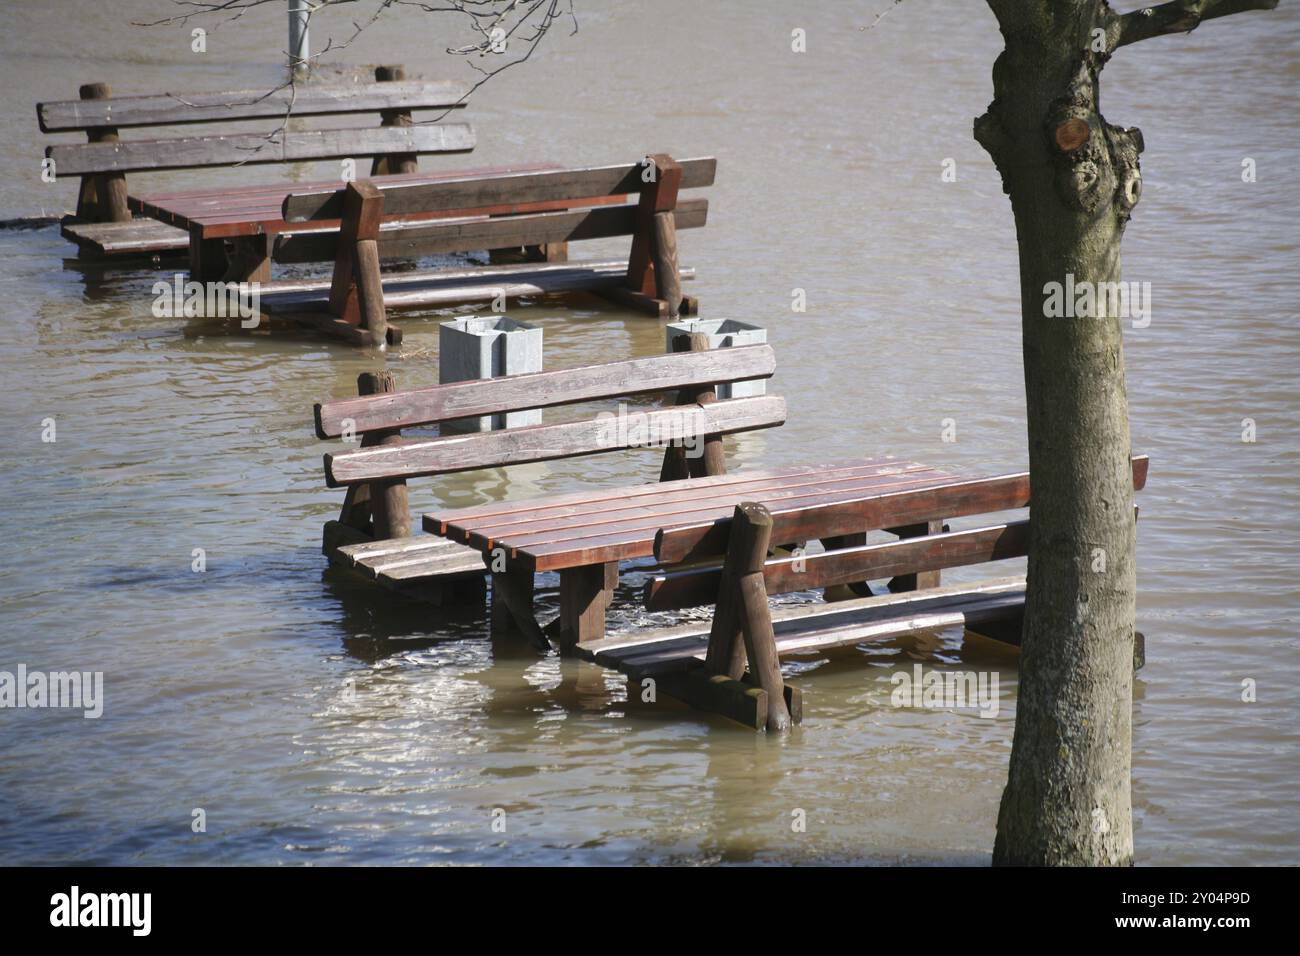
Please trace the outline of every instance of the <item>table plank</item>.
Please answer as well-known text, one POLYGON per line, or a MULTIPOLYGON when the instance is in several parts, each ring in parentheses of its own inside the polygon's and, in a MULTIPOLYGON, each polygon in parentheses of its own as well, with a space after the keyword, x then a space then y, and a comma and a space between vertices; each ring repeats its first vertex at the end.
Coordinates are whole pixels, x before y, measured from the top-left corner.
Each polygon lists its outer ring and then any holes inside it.
MULTIPOLYGON (((318 231, 302 229, 307 224, 286 224, 281 218, 281 208, 287 195, 334 192, 345 184, 335 179, 302 183, 287 182, 239 187, 208 186, 187 190, 130 197, 127 204, 132 210, 186 230, 193 224, 204 227, 208 219, 219 220, 223 202, 246 213, 232 222, 213 222, 213 232, 204 232, 204 238, 226 238, 282 231, 318 231), (243 228, 221 230, 221 226, 234 226, 243 228)), ((561 168, 555 163, 534 163, 475 168, 463 170, 411 173, 369 177, 370 181, 382 186, 410 183, 430 183, 450 179, 486 178, 505 174, 543 171, 561 168)))
POLYGON ((554 570, 652 556, 657 529, 668 525, 716 521, 727 518, 741 500, 756 500, 776 506, 810 506, 861 500, 885 494, 936 487, 953 482, 956 476, 918 463, 889 458, 760 472, 741 472, 713 478, 684 480, 558 496, 429 513, 424 516, 425 529, 487 552, 498 546, 506 549, 508 556, 535 570, 554 570))
POLYGON ((914 464, 887 456, 877 458, 829 462, 821 466, 813 465, 788 466, 780 468, 747 470, 724 475, 648 483, 623 487, 613 486, 548 496, 497 501, 481 505, 429 513, 424 516, 426 528, 435 533, 444 533, 430 524, 441 515, 454 515, 460 522, 511 514, 548 510, 569 505, 600 507, 611 500, 625 501, 636 497, 689 492, 731 484, 742 485, 779 478, 878 465, 904 466, 914 464))

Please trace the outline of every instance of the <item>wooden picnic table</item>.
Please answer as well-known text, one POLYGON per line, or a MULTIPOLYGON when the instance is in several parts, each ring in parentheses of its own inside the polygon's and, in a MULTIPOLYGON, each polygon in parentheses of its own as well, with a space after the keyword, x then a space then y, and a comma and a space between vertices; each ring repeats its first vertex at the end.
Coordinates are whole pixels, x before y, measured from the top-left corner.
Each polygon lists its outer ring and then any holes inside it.
MULTIPOLYGON (((957 476, 919 463, 884 457, 815 465, 742 471, 720 476, 587 490, 575 493, 427 513, 422 517, 425 530, 480 550, 489 566, 504 555, 506 572, 493 574, 494 593, 501 586, 516 598, 530 592, 533 572, 559 571, 561 579, 561 611, 558 636, 562 650, 604 637, 604 612, 617 579, 618 562, 652 557, 659 529, 729 520, 738 502, 758 501, 773 511, 819 505, 862 502, 864 513, 874 513, 883 500, 952 484, 957 476), (526 575, 527 590, 519 578, 526 575)), ((507 601, 510 612, 526 631, 533 629, 521 618, 521 600, 507 601)), ((501 608, 494 596, 494 614, 501 608)))
MULTIPOLYGON (((304 183, 275 183, 245 187, 215 186, 127 198, 130 210, 189 233, 190 275, 197 280, 269 281, 274 240, 279 234, 338 231, 339 220, 290 223, 283 221, 282 210, 286 197, 335 192, 341 187, 339 179, 304 183), (227 240, 236 243, 235 271, 229 274, 224 245, 227 240)), ((560 168, 551 162, 369 177, 369 181, 382 188, 391 185, 432 183, 449 179, 484 178, 507 173, 545 171, 560 168)), ((568 208, 569 202, 518 203, 474 209, 441 210, 401 217, 403 222, 470 216, 494 216, 568 208)))

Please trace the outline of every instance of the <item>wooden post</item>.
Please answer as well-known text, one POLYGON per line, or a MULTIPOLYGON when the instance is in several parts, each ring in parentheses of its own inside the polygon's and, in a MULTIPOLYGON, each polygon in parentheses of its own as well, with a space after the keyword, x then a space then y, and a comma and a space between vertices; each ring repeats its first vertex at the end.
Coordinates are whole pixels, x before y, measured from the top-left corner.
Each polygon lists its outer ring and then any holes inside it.
MULTIPOLYGON (((77 217, 97 221, 131 221, 132 215, 127 204, 127 185, 124 173, 103 173, 82 177, 77 210, 77 217)), ((108 83, 92 83, 81 86, 79 91, 81 100, 92 100, 111 98, 111 89, 108 83)), ((117 129, 112 127, 95 127, 87 131, 88 142, 117 142, 119 138, 117 129)))
MULTIPOLYGON (((940 571, 935 570, 896 576, 888 582, 889 590, 894 593, 939 587, 940 583, 940 571)), ((901 539, 911 538, 930 534, 938 534, 943 532, 943 521, 939 520, 886 529, 890 533, 897 535, 901 539)))
POLYGON ((193 223, 190 227, 189 242, 189 264, 190 280, 198 282, 220 281, 227 273, 229 266, 223 239, 202 239, 201 227, 193 223))
MULTIPOLYGON (((383 212, 383 193, 368 181, 347 183, 345 192, 344 211, 337 242, 336 256, 329 299, 329 311, 349 324, 360 326, 362 320, 356 280, 357 265, 356 256, 359 241, 369 239, 377 240, 383 212)), ((376 270, 373 280, 379 282, 377 273, 378 261, 376 256, 374 265, 376 270)))
MULTIPOLYGON (((418 171, 418 163, 415 154, 395 154, 386 156, 377 156, 372 161, 371 175, 414 173, 418 171)), ((381 126, 394 126, 409 127, 414 124, 410 111, 402 110, 381 111, 381 126)), ((405 79, 404 67, 397 65, 380 66, 375 69, 375 82, 401 81, 405 79)))
POLYGON ((731 542, 738 542, 743 549, 734 561, 736 600, 750 673, 767 694, 767 713, 766 726, 769 732, 785 732, 791 726, 791 716, 787 704, 763 574, 763 567, 771 537, 773 522, 770 512, 762 504, 747 502, 737 506, 733 519, 731 542))
MULTIPOLYGON (((702 454, 695 458, 688 458, 684 446, 670 446, 665 449, 660 481, 665 481, 726 474, 725 452, 720 434, 705 435, 702 454)), ((680 390, 675 403, 679 406, 694 404, 707 404, 716 400, 714 386, 709 384, 680 390)), ((707 351, 709 347, 707 335, 702 332, 676 336, 672 342, 672 352, 707 351)))
POLYGON ((360 312, 360 325, 372 333, 378 347, 383 348, 387 338, 388 328, 377 243, 376 239, 358 239, 355 246, 354 257, 360 312))
POLYGON ((736 505, 731 522, 727 549, 722 569, 720 586, 706 654, 705 669, 709 674, 721 674, 737 681, 745 670, 746 648, 741 640, 742 622, 738 585, 740 578, 752 568, 761 569, 768 553, 771 525, 769 516, 765 536, 762 524, 756 524, 745 517, 745 508, 754 509, 761 505, 736 505))
MULTIPOLYGON (((541 627, 537 624, 533 608, 534 592, 534 573, 529 569, 509 568, 504 571, 492 571, 491 630, 493 634, 506 633, 508 622, 512 621, 519 630, 523 632, 533 646, 540 650, 550 650, 550 644, 541 627)), ((493 560, 492 555, 485 555, 485 562, 491 570, 493 560)))
POLYGON ((264 233, 260 235, 238 238, 231 243, 233 247, 222 279, 227 282, 250 283, 271 281, 271 258, 269 246, 269 237, 264 233))
MULTIPOLYGON (((372 516, 375 540, 410 537, 410 517, 407 488, 404 478, 370 482, 368 498, 372 516)), ((358 391, 360 395, 371 395, 396 391, 392 373, 388 371, 362 373, 358 378, 358 391)), ((362 447, 400 443, 400 430, 382 432, 368 433, 362 438, 362 447)))
POLYGON ((668 318, 675 319, 681 314, 682 294, 678 262, 674 212, 655 212, 653 226, 654 230, 653 255, 657 297, 666 302, 668 318))
POLYGON ((605 631, 605 613, 612 596, 606 591, 607 577, 607 564, 597 564, 560 570, 560 599, 561 603, 559 643, 561 654, 571 654, 578 644, 603 639, 605 631))
POLYGON ((673 280, 665 279, 664 292, 671 292, 673 282, 677 281, 676 299, 679 310, 684 307, 676 267, 675 221, 673 217, 683 172, 681 166, 665 153, 647 157, 654 170, 654 180, 645 183, 639 195, 627 273, 622 285, 601 289, 598 294, 624 305, 661 317, 668 317, 671 305, 661 294, 657 273, 673 272, 673 280), (665 214, 664 220, 657 225, 658 214, 665 214), (661 243, 657 237, 662 232, 666 238, 661 243), (655 264, 662 261, 664 265, 660 270, 655 264))

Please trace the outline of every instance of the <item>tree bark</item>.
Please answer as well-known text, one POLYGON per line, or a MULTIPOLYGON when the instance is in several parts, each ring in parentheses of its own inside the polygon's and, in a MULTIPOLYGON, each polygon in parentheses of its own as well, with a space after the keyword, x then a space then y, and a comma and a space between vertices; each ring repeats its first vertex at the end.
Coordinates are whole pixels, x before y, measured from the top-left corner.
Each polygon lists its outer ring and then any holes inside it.
POLYGON ((1055 0, 1051 3, 989 0, 1006 42, 993 68, 994 101, 975 123, 975 137, 992 156, 1011 202, 1019 247, 1023 351, 1032 496, 1030 555, 1017 713, 1008 781, 1001 800, 993 860, 995 865, 1131 865, 1134 854, 1130 796, 1133 648, 1135 620, 1135 525, 1121 319, 1102 297, 1071 303, 1063 292, 1121 282, 1120 245, 1125 227, 1141 194, 1141 133, 1108 124, 1099 110, 1099 74, 1114 48, 1149 36, 1192 29, 1202 20, 1252 7, 1274 6, 1277 0, 1176 0, 1145 14, 1116 15, 1103 0, 1055 0), (1054 315, 1054 303, 1083 307, 1054 315))

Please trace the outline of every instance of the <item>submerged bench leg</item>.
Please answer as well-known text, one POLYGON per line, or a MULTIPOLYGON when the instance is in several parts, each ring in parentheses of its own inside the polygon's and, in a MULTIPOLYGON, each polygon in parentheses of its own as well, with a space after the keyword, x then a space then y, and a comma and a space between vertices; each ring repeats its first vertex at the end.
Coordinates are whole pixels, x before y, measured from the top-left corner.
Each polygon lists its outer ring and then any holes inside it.
POLYGON ((524 634, 534 646, 541 650, 550 650, 550 645, 535 618, 533 608, 534 586, 534 575, 531 570, 515 569, 492 573, 491 630, 494 636, 508 633, 512 625, 524 634))
POLYGON ((605 632, 605 612, 613 596, 607 587, 608 566, 604 563, 586 566, 562 570, 560 574, 560 594, 561 608, 559 641, 561 653, 571 653, 577 644, 603 639, 605 632))
POLYGON ((202 239, 198 226, 192 226, 190 232, 189 246, 190 280, 198 282, 220 281, 225 274, 228 266, 225 249, 225 242, 221 239, 202 239))

